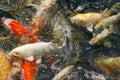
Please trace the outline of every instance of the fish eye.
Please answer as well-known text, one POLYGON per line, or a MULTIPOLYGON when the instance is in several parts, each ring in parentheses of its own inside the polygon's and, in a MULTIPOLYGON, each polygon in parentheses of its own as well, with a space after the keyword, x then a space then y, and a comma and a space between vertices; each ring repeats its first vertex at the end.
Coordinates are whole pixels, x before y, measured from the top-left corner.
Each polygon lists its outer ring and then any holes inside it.
POLYGON ((16 52, 14 53, 18 55, 20 53, 16 52))

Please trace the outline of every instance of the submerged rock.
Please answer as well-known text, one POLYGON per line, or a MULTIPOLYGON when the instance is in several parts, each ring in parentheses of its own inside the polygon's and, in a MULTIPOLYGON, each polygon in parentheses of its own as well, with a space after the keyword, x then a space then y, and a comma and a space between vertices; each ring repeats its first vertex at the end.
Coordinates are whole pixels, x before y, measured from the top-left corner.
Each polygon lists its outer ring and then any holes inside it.
POLYGON ((92 70, 88 70, 80 66, 78 66, 76 67, 72 70, 70 74, 65 80, 112 80, 110 77, 102 73, 98 73, 92 70))

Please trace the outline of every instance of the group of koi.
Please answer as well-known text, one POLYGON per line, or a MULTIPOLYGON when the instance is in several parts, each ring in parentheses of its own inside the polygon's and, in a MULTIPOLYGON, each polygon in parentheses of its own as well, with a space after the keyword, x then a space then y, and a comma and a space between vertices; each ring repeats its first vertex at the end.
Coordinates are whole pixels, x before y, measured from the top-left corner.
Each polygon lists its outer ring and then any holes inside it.
MULTIPOLYGON (((13 62, 12 65, 12 69, 13 68, 10 75, 14 75, 21 70, 22 74, 23 78, 23 80, 33 80, 35 75, 37 72, 37 65, 35 60, 37 59, 34 59, 33 54, 36 53, 32 51, 31 53, 32 48, 28 48, 28 47, 32 47, 37 49, 37 47, 39 51, 38 45, 39 47, 39 43, 40 43, 40 46, 42 46, 43 44, 44 48, 40 49, 43 51, 46 46, 50 44, 45 42, 38 42, 39 41, 35 35, 29 30, 28 30, 17 21, 12 19, 4 18, 3 17, 2 22, 5 26, 5 29, 9 31, 10 31, 10 33, 15 35, 15 37, 16 37, 21 41, 19 42, 23 42, 25 44, 27 45, 24 45, 20 47, 26 46, 26 47, 19 49, 15 48, 15 50, 12 50, 9 54, 10 57, 13 62), (16 62, 14 64, 14 60, 15 61, 17 60, 21 60, 23 62, 21 63, 20 61, 21 64, 19 68, 16 62), (30 58, 29 60, 29 57, 33 57, 32 61, 30 58), (23 49, 31 49, 29 50, 22 50, 23 49), (34 46, 34 44, 32 44, 33 43, 37 44, 34 46), (22 56, 21 53, 25 54, 22 56), (27 51, 31 51, 29 52, 27 54, 27 51), (31 44, 30 44, 27 43, 31 43, 31 44), (21 51, 19 52, 20 49, 21 51), (26 59, 25 57, 26 55, 26 59), (32 76, 31 74, 32 72, 32 76), (21 69, 20 68, 21 66, 21 69), (41 44, 42 43, 42 45, 41 44)), ((18 48, 20 48, 19 46, 18 48)))
POLYGON ((84 14, 85 13, 81 14, 78 14, 74 16, 70 17, 71 22, 86 28, 87 30, 93 33, 93 37, 90 41, 89 43, 92 45, 93 45, 99 42, 104 39, 114 31, 115 22, 116 24, 120 19, 120 12, 119 14, 120 7, 120 3, 118 3, 114 4, 109 10, 106 10, 100 13, 92 12, 84 14), (100 33, 96 35, 94 35, 94 30, 96 31, 100 29, 102 29, 104 30, 100 33), (108 26, 110 27, 107 27, 108 26))
MULTIPOLYGON (((1 21, 5 29, 11 33, 9 34, 12 34, 19 40, 22 45, 14 49, 8 53, 8 57, 12 63, 13 64, 9 65, 11 68, 8 75, 10 75, 5 78, 5 80, 11 80, 16 79, 14 78, 20 74, 21 78, 21 80, 34 80, 36 77, 39 65, 41 62, 43 54, 44 56, 47 53, 53 53, 57 51, 58 49, 62 49, 54 43, 50 41, 51 42, 44 42, 39 40, 38 38, 40 35, 40 33, 44 26, 47 19, 47 9, 48 11, 50 7, 55 4, 56 0, 44 0, 46 1, 42 1, 41 5, 38 5, 37 7, 32 4, 29 5, 32 6, 30 5, 34 6, 37 10, 37 13, 35 15, 32 19, 32 20, 29 24, 29 29, 25 28, 21 23, 13 19, 7 18, 2 18, 2 20, 1 21), (46 3, 48 4, 45 4, 46 3)), ((53 55, 48 56, 48 60, 52 63, 54 63, 56 59, 57 58, 53 55)), ((7 39, 7 37, 1 37, 1 40, 7 39)), ((69 69, 69 66, 68 68, 65 72, 63 71, 64 74, 66 74, 69 69)), ((63 77, 62 75, 60 78, 63 77)), ((56 80, 56 78, 54 79, 56 80)), ((70 68, 71 70, 71 67, 70 68)))
MULTIPOLYGON (((5 69, 9 69, 8 72, 5 77, 9 74, 9 77, 0 80, 9 80, 7 79, 11 80, 13 79, 11 78, 20 73, 21 77, 21 80, 34 80, 38 70, 39 65, 41 62, 43 54, 44 55, 47 53, 53 53, 60 48, 54 43, 50 41, 51 42, 44 42, 39 40, 38 37, 39 35, 40 37, 40 33, 44 27, 47 19, 47 10, 56 3, 56 0, 45 0, 41 2, 41 5, 37 6, 30 4, 29 5, 36 7, 37 11, 37 12, 33 18, 29 25, 29 29, 25 28, 21 23, 13 19, 7 18, 2 18, 2 20, 1 21, 5 29, 15 36, 23 45, 18 47, 14 49, 8 53, 8 56, 12 62, 12 64, 8 64, 10 65, 5 69)), ((111 27, 110 23, 113 25, 114 23, 120 19, 120 13, 117 12, 116 15, 112 15, 120 8, 120 3, 118 3, 114 5, 113 6, 110 10, 104 12, 98 13, 91 12, 91 13, 82 14, 78 14, 72 17, 70 17, 71 22, 77 24, 86 28, 90 31, 93 32, 93 29, 97 30, 100 28, 104 28, 102 32, 99 34, 95 36, 90 40, 90 44, 93 45, 100 41, 101 40, 106 37, 114 31, 110 28, 107 29, 106 26, 110 25, 111 27)), ((69 71, 71 71, 73 67, 73 65, 70 65, 58 73, 53 79, 54 80, 58 80, 62 79, 64 75, 69 74, 69 71)), ((0 56, 2 53, 4 52, 0 52, 0 56)), ((55 60, 50 62, 55 62, 55 60)), ((52 56, 50 57, 54 57, 56 56, 52 56)), ((29 0, 31 1, 33 0, 29 0)), ((6 57, 5 59, 7 59, 6 57)), ((9 63, 8 61, 7 63, 9 63)), ((1 66, 1 62, 0 64, 1 66)), ((0 77, 1 79, 1 75, 0 77)))

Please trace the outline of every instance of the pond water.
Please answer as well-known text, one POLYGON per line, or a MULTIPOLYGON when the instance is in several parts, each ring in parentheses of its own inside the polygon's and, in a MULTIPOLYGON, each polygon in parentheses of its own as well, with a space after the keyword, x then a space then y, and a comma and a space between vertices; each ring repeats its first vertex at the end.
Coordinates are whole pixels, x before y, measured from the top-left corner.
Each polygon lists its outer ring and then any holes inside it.
MULTIPOLYGON (((105 72, 98 68, 94 62, 95 59, 101 57, 105 56, 110 57, 119 57, 120 55, 120 28, 119 28, 111 34, 103 41, 99 43, 94 45, 90 45, 89 42, 92 37, 93 37, 92 33, 85 29, 86 28, 81 27, 78 25, 71 23, 68 17, 79 13, 98 12, 98 13, 108 9, 110 9, 110 7, 116 3, 120 2, 120 0, 58 0, 56 4, 54 9, 53 7, 50 13, 47 13, 50 15, 47 20, 46 24, 43 30, 42 31, 39 39, 45 41, 49 41, 53 40, 54 36, 52 34, 54 31, 54 24, 56 23, 57 26, 62 26, 62 28, 60 27, 60 29, 66 30, 63 33, 58 31, 57 34, 55 31, 55 33, 58 37, 59 35, 61 39, 58 39, 58 41, 54 41, 60 45, 60 43, 64 41, 64 36, 66 40, 66 46, 63 51, 62 53, 63 54, 59 53, 55 55, 62 55, 59 57, 57 58, 60 59, 61 56, 64 58, 62 65, 62 68, 71 64, 76 66, 74 68, 70 73, 68 77, 63 80, 115 80, 113 79, 118 80, 120 75, 118 75, 114 77, 110 75, 105 73, 105 72), (83 9, 80 11, 75 11, 78 6, 79 6, 83 9), (58 23, 57 21, 58 19, 58 23)), ((15 19, 22 23, 24 26, 28 27, 27 23, 28 24, 32 19, 32 16, 35 15, 36 11, 33 7, 26 7, 25 0, 0 0, 0 18, 4 17, 11 18, 15 19)), ((19 43, 18 39, 16 38, 4 29, 2 23, 0 23, 0 36, 10 36, 12 37, 10 41, 0 41, 0 45, 3 49, 4 51, 8 52, 17 46, 19 43)), ((52 80, 52 79, 56 73, 56 71, 50 69, 51 64, 44 59, 42 64, 45 66, 42 66, 39 68, 36 80, 52 80)), ((33 0, 33 3, 38 4, 39 2, 39 0, 33 0)), ((117 23, 118 27, 120 27, 119 23, 118 25, 117 23)), ((59 30, 58 27, 57 30, 59 30)), ((120 71, 119 69, 118 72, 120 71)))

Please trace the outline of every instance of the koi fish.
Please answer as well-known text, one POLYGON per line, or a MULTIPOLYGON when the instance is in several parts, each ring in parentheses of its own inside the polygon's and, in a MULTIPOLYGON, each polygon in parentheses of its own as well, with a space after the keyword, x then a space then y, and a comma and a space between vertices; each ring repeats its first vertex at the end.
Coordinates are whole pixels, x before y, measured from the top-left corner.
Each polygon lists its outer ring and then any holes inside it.
POLYGON ((104 72, 109 75, 113 78, 118 78, 115 80, 119 80, 120 78, 119 72, 120 74, 119 70, 120 72, 120 57, 112 57, 102 56, 104 57, 100 57, 94 60, 94 63, 97 68, 99 68, 104 72))
POLYGON ((4 18, 0 21, 6 26, 4 26, 6 30, 10 31, 10 33, 15 35, 22 43, 32 43, 40 41, 35 37, 37 36, 33 36, 35 35, 30 31, 25 28, 22 24, 15 20, 7 18, 4 18))
POLYGON ((48 15, 50 8, 54 7, 53 6, 56 2, 56 0, 45 0, 40 2, 42 3, 39 5, 32 4, 32 1, 30 1, 29 0, 28 5, 34 7, 35 8, 37 12, 36 13, 33 17, 32 20, 29 25, 31 30, 34 35, 39 36, 40 33, 43 28, 48 17, 48 15))
MULTIPOLYGON (((41 63, 42 56, 46 54, 45 53, 51 52, 49 53, 55 53, 54 50, 55 52, 57 48, 56 47, 52 42, 35 42, 37 43, 32 43, 21 46, 16 48, 11 51, 10 51, 9 55, 11 56, 12 60, 20 60, 18 59, 25 60, 21 63, 22 75, 24 76, 23 79, 25 80, 29 77, 30 80, 33 80, 32 70, 29 71, 29 69, 32 69, 34 70, 34 68, 39 68, 35 66, 31 66, 34 64, 35 65, 39 64, 40 63, 41 63), (29 65, 32 67, 29 68, 28 64, 29 65), (31 77, 28 75, 32 75, 32 77, 31 77)), ((50 61, 54 61, 53 57, 48 56, 50 61)), ((35 69, 35 73, 38 73, 36 71, 35 69)), ((18 69, 17 67, 17 71, 18 73, 18 69)))
POLYGON ((91 39, 89 43, 92 45, 93 45, 107 37, 107 36, 111 34, 111 30, 110 32, 109 29, 104 29, 101 33, 91 39))
POLYGON ((0 80, 8 80, 10 73, 11 69, 11 65, 6 56, 4 51, 0 49, 0 80))
POLYGON ((33 59, 39 57, 41 58, 41 57, 44 53, 53 52, 57 50, 57 48, 55 44, 51 42, 35 42, 37 43, 32 43, 21 46, 16 48, 11 51, 10 52, 9 54, 11 57, 14 56, 25 59, 31 61, 35 60, 33 59))
MULTIPOLYGON (((12 35, 13 33, 23 44, 23 42, 26 43, 34 43, 39 41, 34 34, 35 33, 33 33, 25 28, 26 27, 22 26, 22 24, 15 20, 11 19, 7 19, 3 18, 2 21, 2 22, 5 26, 6 30, 10 31, 12 35)), ((11 76, 15 76, 16 74, 20 72, 20 66, 22 70, 23 79, 26 80, 33 80, 33 76, 36 76, 30 71, 34 71, 36 74, 36 71, 32 68, 36 68, 35 67, 34 65, 33 67, 33 62, 35 66, 36 65, 37 65, 37 63, 32 61, 25 61, 17 64, 21 64, 21 66, 18 65, 14 66, 14 62, 13 63, 12 67, 13 65, 13 67, 11 71, 11 76), (30 67, 31 70, 29 70, 30 67), (32 73, 32 75, 29 74, 32 73)), ((14 56, 10 58, 14 61, 21 60, 23 58, 16 57, 14 56)))
MULTIPOLYGON (((36 69, 37 71, 38 66, 35 66, 40 63, 41 63, 41 59, 44 54, 50 52, 55 51, 56 49, 55 45, 51 42, 37 42, 35 43, 27 44, 16 48, 11 51, 10 51, 9 55, 11 56, 12 60, 17 60, 19 59, 24 60, 21 64, 22 73, 21 73, 23 77, 21 77, 25 80, 33 80, 33 79, 35 76, 37 72, 36 69)), ((52 61, 54 60, 51 56, 49 60, 52 61)), ((18 68, 16 66, 17 70, 16 72, 18 72, 18 68)))
POLYGON ((34 80, 36 75, 37 75, 37 67, 36 60, 30 61, 26 60, 25 59, 21 65, 22 75, 22 80, 34 80))
POLYGON ((120 3, 117 3, 113 5, 108 11, 104 11, 100 13, 91 12, 89 13, 78 14, 74 16, 70 17, 71 22, 84 27, 88 29, 88 30, 92 32, 93 30, 93 26, 99 22, 100 21, 106 18, 107 18, 112 15, 119 12, 120 7, 120 3))
POLYGON ((105 28, 107 25, 114 24, 120 20, 120 13, 116 14, 118 15, 114 15, 105 19, 101 21, 97 24, 96 23, 95 29, 97 30, 102 27, 103 28, 105 28))
POLYGON ((40 34, 40 33, 44 27, 46 19, 45 21, 45 18, 34 17, 36 18, 32 20, 29 24, 30 30, 35 36, 39 36, 40 34))
POLYGON ((112 33, 117 29, 116 23, 120 20, 120 13, 116 14, 118 15, 114 15, 103 20, 98 23, 95 27, 96 30, 100 29, 104 29, 102 31, 90 40, 90 44, 93 45, 97 43, 98 42, 99 42, 104 39, 112 33))
POLYGON ((42 17, 47 18, 49 16, 47 16, 50 9, 51 8, 54 6, 57 1, 58 0, 42 0, 40 5, 35 5, 37 6, 36 9, 37 10, 36 15, 37 17, 37 15, 42 17))
POLYGON ((66 78, 72 70, 74 66, 72 65, 68 65, 70 66, 65 67, 63 70, 56 74, 52 80, 62 80, 66 78))
POLYGON ((98 22, 110 16, 108 15, 110 14, 104 13, 106 12, 101 13, 97 13, 91 12, 92 13, 78 14, 72 17, 70 17, 71 22, 77 24, 86 28, 88 28, 86 29, 92 32, 93 30, 93 25, 94 25, 98 22))

